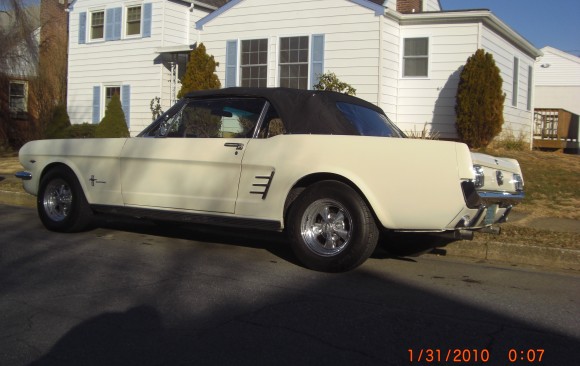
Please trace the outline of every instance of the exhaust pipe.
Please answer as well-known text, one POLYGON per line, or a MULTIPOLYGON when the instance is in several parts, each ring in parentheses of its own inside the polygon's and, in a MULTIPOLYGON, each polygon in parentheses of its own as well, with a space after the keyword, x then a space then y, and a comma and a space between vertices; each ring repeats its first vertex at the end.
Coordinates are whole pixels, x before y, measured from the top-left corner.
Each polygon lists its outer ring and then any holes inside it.
POLYGON ((436 234, 434 235, 436 235, 443 238, 457 240, 469 240, 469 241, 473 240, 474 236, 474 232, 470 230, 466 230, 461 229, 457 230, 456 230, 444 232, 436 234))

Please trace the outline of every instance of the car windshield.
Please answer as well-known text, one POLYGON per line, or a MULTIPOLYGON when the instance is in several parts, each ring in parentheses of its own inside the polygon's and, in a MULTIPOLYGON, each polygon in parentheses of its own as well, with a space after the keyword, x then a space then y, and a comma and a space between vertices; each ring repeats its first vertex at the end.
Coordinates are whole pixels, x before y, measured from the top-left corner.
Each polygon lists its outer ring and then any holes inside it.
POLYGON ((405 137, 404 133, 398 128, 383 114, 369 108, 354 104, 343 102, 336 102, 338 108, 352 124, 362 136, 396 137, 399 138, 405 137))

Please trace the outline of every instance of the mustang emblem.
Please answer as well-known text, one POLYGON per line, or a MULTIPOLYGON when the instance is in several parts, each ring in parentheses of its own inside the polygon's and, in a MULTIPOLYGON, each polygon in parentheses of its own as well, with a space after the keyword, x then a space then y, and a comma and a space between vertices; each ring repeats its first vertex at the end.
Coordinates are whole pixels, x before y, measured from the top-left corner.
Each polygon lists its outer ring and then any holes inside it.
POLYGON ((91 186, 95 186, 95 183, 101 184, 105 184, 106 183, 105 181, 101 181, 95 178, 94 175, 91 175, 91 178, 88 180, 91 182, 91 186))

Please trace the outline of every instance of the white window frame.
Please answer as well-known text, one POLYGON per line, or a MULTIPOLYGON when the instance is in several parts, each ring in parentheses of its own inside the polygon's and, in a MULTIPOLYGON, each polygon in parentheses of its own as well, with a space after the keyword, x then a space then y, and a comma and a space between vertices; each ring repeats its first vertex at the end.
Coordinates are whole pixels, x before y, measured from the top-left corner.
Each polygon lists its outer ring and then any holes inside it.
POLYGON ((401 53, 402 57, 401 68, 401 77, 408 79, 422 79, 429 78, 431 56, 430 55, 431 52, 430 37, 426 36, 413 36, 411 37, 404 37, 401 44, 401 53), (413 39, 423 39, 427 40, 427 55, 405 55, 405 41, 413 39), (427 70, 425 75, 406 75, 406 59, 426 59, 426 66, 427 70))
POLYGON ((101 119, 104 117, 108 103, 107 95, 107 91, 108 89, 117 88, 119 89, 119 96, 121 101, 122 99, 122 84, 118 83, 120 84, 109 84, 103 85, 101 93, 101 101, 102 99, 101 108, 101 119))
POLYGON ((106 17, 106 13, 105 9, 101 8, 90 10, 88 12, 88 19, 87 24, 86 26, 88 31, 87 33, 88 37, 86 37, 88 43, 89 42, 100 42, 105 40, 106 17), (93 38, 93 16, 97 13, 102 13, 103 15, 102 32, 102 36, 99 38, 93 38))
POLYGON ((125 38, 138 38, 142 37, 143 31, 143 15, 144 10, 143 3, 129 3, 124 5, 123 14, 123 34, 125 38), (128 17, 130 8, 136 8, 139 7, 140 9, 139 32, 135 34, 128 34, 129 28, 129 21, 128 17))
POLYGON ((28 82, 24 80, 9 80, 9 88, 8 92, 9 96, 9 109, 11 113, 20 113, 24 112, 24 113, 28 112, 28 82), (14 96, 11 91, 13 84, 23 85, 23 96, 18 95, 14 96), (15 108, 12 104, 12 99, 16 97, 22 98, 23 102, 23 109, 15 108))
POLYGON ((264 87, 268 87, 268 67, 269 59, 270 45, 269 38, 265 37, 259 37, 255 38, 243 39, 239 41, 239 49, 238 53, 239 57, 239 67, 238 65, 239 71, 239 85, 242 86, 244 81, 243 72, 245 67, 265 67, 266 73, 266 78, 265 76, 266 84, 264 87), (260 41, 265 39, 266 43, 266 62, 263 64, 255 64, 243 65, 243 46, 244 42, 251 41, 260 41))
POLYGON ((290 65, 300 65, 306 67, 305 86, 302 90, 306 90, 309 88, 310 78, 310 69, 312 46, 312 41, 310 35, 289 35, 285 36, 280 36, 277 41, 278 48, 277 57, 278 72, 277 79, 278 86, 282 86, 282 67, 290 65), (282 44, 282 38, 289 38, 287 39, 298 38, 306 38, 308 45, 307 51, 306 60, 302 62, 287 62, 283 64, 281 60, 282 44))

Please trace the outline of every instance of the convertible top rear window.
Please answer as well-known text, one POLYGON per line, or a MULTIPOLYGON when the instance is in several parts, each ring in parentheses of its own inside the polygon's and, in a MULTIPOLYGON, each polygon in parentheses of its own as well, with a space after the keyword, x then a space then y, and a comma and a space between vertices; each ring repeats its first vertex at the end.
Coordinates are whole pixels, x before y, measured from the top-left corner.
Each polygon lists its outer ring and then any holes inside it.
POLYGON ((403 133, 384 115, 374 110, 358 105, 345 102, 337 102, 336 104, 338 108, 362 136, 398 137, 405 137, 403 133))

